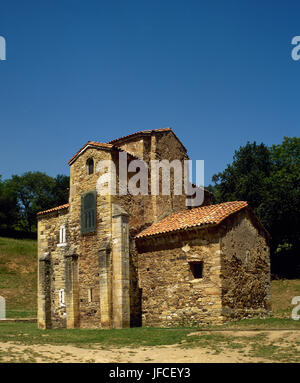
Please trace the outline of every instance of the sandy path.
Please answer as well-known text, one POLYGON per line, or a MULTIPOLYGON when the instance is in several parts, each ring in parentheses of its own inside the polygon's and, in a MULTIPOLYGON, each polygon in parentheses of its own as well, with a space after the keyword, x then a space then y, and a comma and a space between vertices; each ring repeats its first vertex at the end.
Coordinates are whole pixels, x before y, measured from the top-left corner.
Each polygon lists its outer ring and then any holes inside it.
POLYGON ((62 362, 67 363, 82 362, 86 363, 90 362, 103 363, 142 363, 146 362, 161 363, 212 363, 253 362, 258 362, 259 360, 255 358, 249 358, 242 356, 237 352, 229 351, 215 356, 213 352, 206 349, 195 348, 191 349, 183 349, 173 345, 169 346, 133 348, 127 348, 115 349, 117 348, 103 349, 94 347, 89 349, 71 346, 35 345, 26 346, 11 342, 0 343, 0 350, 4 362, 23 361, 29 361, 33 358, 32 362, 62 362))
MULTIPOLYGON (((226 349, 218 354, 208 348, 182 348, 178 345, 132 348, 127 347, 117 348, 108 348, 102 349, 100 345, 93 345, 89 348, 85 348, 67 345, 63 346, 51 345, 25 345, 14 342, 7 342, 5 343, 0 343, 0 352, 1 360, 5 362, 29 361, 34 362, 67 362, 71 363, 75 362, 118 363, 142 363, 146 362, 163 363, 226 363, 259 362, 271 362, 267 359, 247 356, 247 345, 244 349, 245 352, 241 353, 235 350, 226 349)), ((258 331, 257 332, 249 331, 223 332, 223 334, 240 337, 249 337, 263 333, 267 335, 268 340, 286 345, 289 343, 300 342, 300 331, 294 331, 258 331)), ((201 332, 192 334, 201 336, 201 332)))

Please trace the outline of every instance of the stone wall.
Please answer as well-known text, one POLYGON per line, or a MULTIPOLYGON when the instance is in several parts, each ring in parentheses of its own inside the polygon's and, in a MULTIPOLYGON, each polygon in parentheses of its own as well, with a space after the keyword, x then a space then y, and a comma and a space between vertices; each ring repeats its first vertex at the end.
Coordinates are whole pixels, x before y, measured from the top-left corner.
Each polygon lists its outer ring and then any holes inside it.
POLYGON ((186 208, 186 197, 184 192, 183 173, 183 161, 189 159, 185 149, 181 143, 177 140, 172 132, 165 133, 157 133, 153 135, 151 151, 152 157, 151 159, 159 160, 160 161, 165 159, 171 162, 177 160, 181 162, 182 174, 181 180, 182 188, 182 195, 174 195, 174 172, 172 168, 170 178, 170 187, 171 195, 162 195, 161 190, 162 190, 161 179, 160 180, 160 192, 158 196, 153 196, 154 215, 155 221, 157 221, 176 211, 182 210, 186 208))
POLYGON ((71 166, 70 191, 70 220, 71 224, 70 241, 75 247, 74 251, 78 256, 79 323, 81 327, 128 327, 130 320, 130 302, 135 301, 136 290, 130 280, 136 279, 136 269, 131 267, 132 263, 129 256, 129 233, 131 229, 135 232, 140 231, 146 223, 151 224, 151 213, 148 209, 149 205, 149 196, 140 196, 97 195, 97 227, 96 232, 83 235, 80 232, 81 195, 86 192, 95 190, 100 174, 97 170, 97 163, 101 160, 114 160, 118 176, 118 166, 119 152, 88 148, 71 166), (87 174, 86 163, 89 158, 94 158, 95 173, 90 175, 87 174))
POLYGON ((59 300, 59 291, 65 288, 65 270, 64 257, 67 250, 68 246, 63 246, 59 244, 59 234, 60 228, 63 224, 66 229, 66 237, 68 238, 70 233, 69 228, 69 217, 68 210, 64 209, 38 218, 38 296, 38 324, 40 328, 56 328, 65 327, 66 323, 66 315, 65 306, 60 305, 59 300))
POLYGON ((147 326, 161 326, 168 327, 172 326, 193 325, 204 323, 218 323, 222 322, 221 313, 221 280, 220 271, 221 267, 219 239, 216 229, 189 231, 147 239, 141 239, 137 241, 138 255, 138 269, 139 285, 142 295, 142 325, 147 326), (196 262, 203 262, 203 278, 194 278, 190 265, 196 262))
MULTIPOLYGON (((166 160, 170 161, 178 160, 183 164, 184 161, 189 159, 185 148, 171 131, 160 132, 154 131, 150 134, 142 134, 138 137, 128 137, 116 143, 120 148, 143 160, 149 165, 151 160, 166 160)), ((170 195, 162 195, 161 176, 159 180, 160 190, 159 195, 150 195, 151 189, 150 167, 149 170, 149 181, 148 186, 149 194, 148 198, 135 198, 134 201, 138 206, 140 203, 144 221, 149 224, 155 222, 176 211, 182 210, 186 208, 186 196, 184 192, 183 175, 183 165, 182 168, 182 195, 174 195, 174 172, 171 168, 170 183, 170 195)), ((203 205, 211 203, 210 193, 205 192, 203 205)), ((127 202, 126 196, 121 198, 127 202)), ((135 213, 130 217, 136 217, 135 213)))
MULTIPOLYGON (((97 162, 104 160, 113 160, 118 174, 119 151, 115 149, 89 148, 80 154, 70 166, 70 186, 69 209, 41 215, 38 219, 38 237, 39 273, 38 314, 40 328, 80 327, 91 328, 116 326, 139 325, 141 321, 141 288, 138 283, 138 257, 133 238, 141 230, 174 211, 185 209, 185 195, 175 197, 171 190, 171 196, 151 196, 150 173, 149 176, 149 196, 139 195, 97 195, 97 227, 95 232, 82 235, 80 230, 81 222, 81 197, 83 193, 95 191, 100 174, 97 170, 97 162), (59 228, 63 223, 66 227, 67 244, 59 247, 59 228), (92 157, 94 161, 94 174, 88 174, 87 162, 92 157), (128 214, 128 218, 122 219, 114 213, 114 206, 118 206, 123 212, 122 217, 128 214), (66 306, 59 304, 59 293, 64 288, 66 306)), ((188 159, 185 148, 178 141, 170 131, 166 133, 155 133, 132 139, 119 146, 135 156, 148 162, 153 159, 183 160, 188 159)), ((188 316, 186 309, 182 309, 182 318, 188 316)), ((129 161, 135 158, 129 156, 129 161)), ((171 181, 175 178, 171 174, 171 181)), ((188 265, 188 256, 185 263, 188 265)))
POLYGON ((115 145, 119 147, 123 150, 140 159, 143 159, 145 155, 144 146, 144 141, 145 137, 135 137, 137 138, 132 138, 128 141, 124 140, 124 142, 116 143, 115 145))
MULTIPOLYGON (((138 284, 138 259, 133 238, 137 233, 157 220, 175 211, 185 209, 185 195, 178 196, 174 196, 173 189, 174 176, 171 172, 171 195, 165 196, 160 195, 156 196, 151 196, 151 176, 149 167, 148 191, 149 195, 137 195, 113 196, 112 201, 123 208, 129 215, 130 243, 130 255, 129 259, 130 265, 129 269, 130 277, 130 322, 131 326, 137 326, 141 325, 141 307, 142 291, 138 284)), ((162 133, 155 132, 151 135, 144 135, 119 144, 120 148, 143 160, 149 164, 151 160, 155 159, 159 160, 163 159, 167 159, 171 161, 175 159, 182 161, 188 158, 185 149, 174 136, 172 132, 162 133)), ((119 175, 118 159, 119 153, 113 153, 113 157, 116 165, 118 182, 119 182, 118 173, 119 175)), ((128 162, 135 159, 128 155, 128 162)), ((129 178, 135 175, 129 174, 129 178)))
MULTIPOLYGON (((151 195, 140 195, 142 194, 134 195, 128 194, 124 195, 120 195, 119 190, 119 152, 112 153, 112 158, 115 164, 116 169, 116 173, 117 185, 116 195, 112 196, 111 199, 112 203, 121 206, 129 215, 129 225, 132 232, 136 233, 141 231, 145 227, 151 225, 153 222, 153 211, 151 201, 151 195)), ((127 158, 128 164, 131 161, 137 159, 128 155, 127 158)), ((128 173, 127 183, 134 174, 132 173, 128 173)))
POLYGON ((228 218, 218 226, 209 228, 166 234, 149 238, 141 238, 136 241, 138 252, 138 278, 142 296, 142 324, 148 326, 162 326, 191 325, 206 323, 221 323, 225 321, 253 317, 263 317, 270 314, 270 266, 268 236, 250 209, 245 209, 228 218), (203 261, 203 278, 194 278, 190 265, 196 261, 203 261))
POLYGON ((222 260, 221 264, 222 282, 222 301, 224 318, 228 320, 262 316, 263 317, 270 313, 270 258, 268 241, 264 232, 250 210, 244 210, 228 218, 220 227, 222 260))
POLYGON ((70 212, 71 230, 70 241, 75 247, 75 253, 78 254, 78 261, 79 309, 79 318, 78 322, 81 328, 96 328, 101 326, 100 293, 99 254, 100 244, 105 240, 111 241, 111 223, 112 219, 111 204, 111 195, 97 195, 97 209, 96 220, 97 224, 96 231, 83 235, 81 233, 81 194, 96 190, 97 180, 101 174, 96 171, 98 162, 104 160, 111 160, 112 156, 110 150, 102 150, 89 148, 76 159, 72 164, 70 168, 70 212), (92 157, 94 161, 94 174, 88 174, 87 169, 87 160, 92 157))

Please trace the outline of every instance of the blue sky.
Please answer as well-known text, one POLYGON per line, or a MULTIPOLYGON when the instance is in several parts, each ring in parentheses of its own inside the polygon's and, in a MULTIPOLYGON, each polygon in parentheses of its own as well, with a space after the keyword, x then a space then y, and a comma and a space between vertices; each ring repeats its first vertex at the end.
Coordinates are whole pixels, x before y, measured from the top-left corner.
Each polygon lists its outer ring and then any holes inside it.
POLYGON ((7 61, 0 61, 0 137, 1 141, 0 162, 0 173, 5 178, 31 170, 41 170, 52 176, 69 173, 67 161, 88 139, 103 142, 140 130, 172 127, 187 148, 191 159, 205 160, 205 184, 209 183, 213 174, 224 169, 232 160, 233 152, 248 141, 263 142, 268 145, 281 143, 283 136, 299 136, 300 61, 292 61, 291 54, 293 37, 300 34, 300 1, 212 1, 206 2, 186 0, 88 1, 65 0, 39 1, 0 0, 0 35, 5 37, 7 44, 7 61))

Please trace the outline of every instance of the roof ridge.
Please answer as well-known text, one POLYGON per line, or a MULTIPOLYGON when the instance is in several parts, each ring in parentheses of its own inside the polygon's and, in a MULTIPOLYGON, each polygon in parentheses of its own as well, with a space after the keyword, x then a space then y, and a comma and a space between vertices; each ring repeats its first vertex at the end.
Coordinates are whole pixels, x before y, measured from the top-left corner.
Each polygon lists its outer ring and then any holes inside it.
POLYGON ((87 145, 96 146, 111 149, 115 147, 111 144, 109 143, 103 143, 95 141, 89 141, 81 147, 71 158, 67 163, 70 165, 82 151, 83 151, 89 146, 87 145))
POLYGON ((154 132, 167 131, 172 131, 174 133, 171 127, 166 127, 168 128, 163 128, 153 129, 143 130, 132 133, 128 135, 122 136, 118 138, 114 139, 108 142, 111 143, 116 142, 121 140, 125 138, 130 138, 128 137, 134 136, 140 134, 146 134, 154 132))
POLYGON ((72 162, 74 162, 77 157, 90 145, 90 146, 106 148, 107 149, 113 149, 118 151, 127 153, 130 156, 136 159, 138 159, 139 158, 130 153, 112 144, 108 143, 104 143, 96 141, 89 141, 81 147, 72 157, 68 162, 67 162, 70 166, 72 162))
POLYGON ((49 213, 60 210, 64 209, 69 208, 69 203, 64 204, 59 206, 57 206, 53 208, 38 212, 37 215, 37 216, 49 213))
POLYGON ((150 226, 135 236, 137 239, 145 237, 153 236, 165 233, 199 226, 216 225, 232 214, 248 206, 247 201, 229 201, 223 203, 203 206, 187 209, 172 213, 168 216, 150 226))

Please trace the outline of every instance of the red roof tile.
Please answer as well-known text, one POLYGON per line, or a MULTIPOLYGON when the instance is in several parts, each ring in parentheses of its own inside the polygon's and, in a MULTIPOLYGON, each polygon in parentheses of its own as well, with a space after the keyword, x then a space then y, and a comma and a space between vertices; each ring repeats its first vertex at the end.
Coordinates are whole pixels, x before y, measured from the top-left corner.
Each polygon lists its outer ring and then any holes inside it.
POLYGON ((128 156, 129 156, 133 158, 138 159, 137 157, 132 154, 120 149, 120 148, 111 144, 107 143, 102 143, 94 141, 90 141, 84 145, 68 162, 69 165, 71 165, 71 163, 75 161, 75 159, 89 147, 95 148, 99 148, 111 150, 115 150, 119 152, 126 152, 128 156))
POLYGON ((228 202, 214 205, 210 205, 177 212, 170 215, 139 233, 136 237, 137 239, 175 231, 200 226, 216 225, 232 214, 248 206, 248 203, 244 201, 236 201, 232 202, 228 202))
POLYGON ((124 139, 131 138, 138 135, 147 134, 151 134, 153 132, 157 132, 172 131, 172 130, 169 126, 168 128, 154 129, 148 130, 144 130, 140 131, 124 136, 118 138, 113 140, 109 141, 109 143, 114 143, 120 141, 124 139))
POLYGON ((46 214, 57 211, 69 208, 69 203, 62 205, 43 211, 37 213, 37 216, 46 214))
POLYGON ((119 142, 120 141, 130 139, 140 135, 148 135, 153 133, 154 132, 172 132, 175 137, 186 151, 188 151, 179 139, 174 132, 171 127, 167 127, 167 128, 154 129, 148 130, 144 130, 133 133, 113 140, 109 141, 110 144, 115 144, 119 142))
POLYGON ((69 166, 79 155, 79 154, 83 152, 88 147, 94 147, 99 148, 110 149, 114 148, 114 146, 108 143, 103 143, 92 141, 88 141, 85 145, 80 148, 76 153, 68 162, 69 166))
POLYGON ((182 143, 173 131, 172 128, 168 127, 168 128, 155 129, 149 130, 145 130, 133 133, 129 135, 118 138, 113 140, 108 143, 102 143, 94 141, 89 141, 78 150, 75 154, 68 162, 69 165, 84 151, 89 147, 108 149, 110 149, 121 150, 116 146, 114 146, 114 144, 119 142, 120 141, 128 139, 133 138, 136 136, 146 134, 150 134, 153 132, 172 132, 175 137, 180 143, 183 147, 186 151, 186 149, 182 143))

